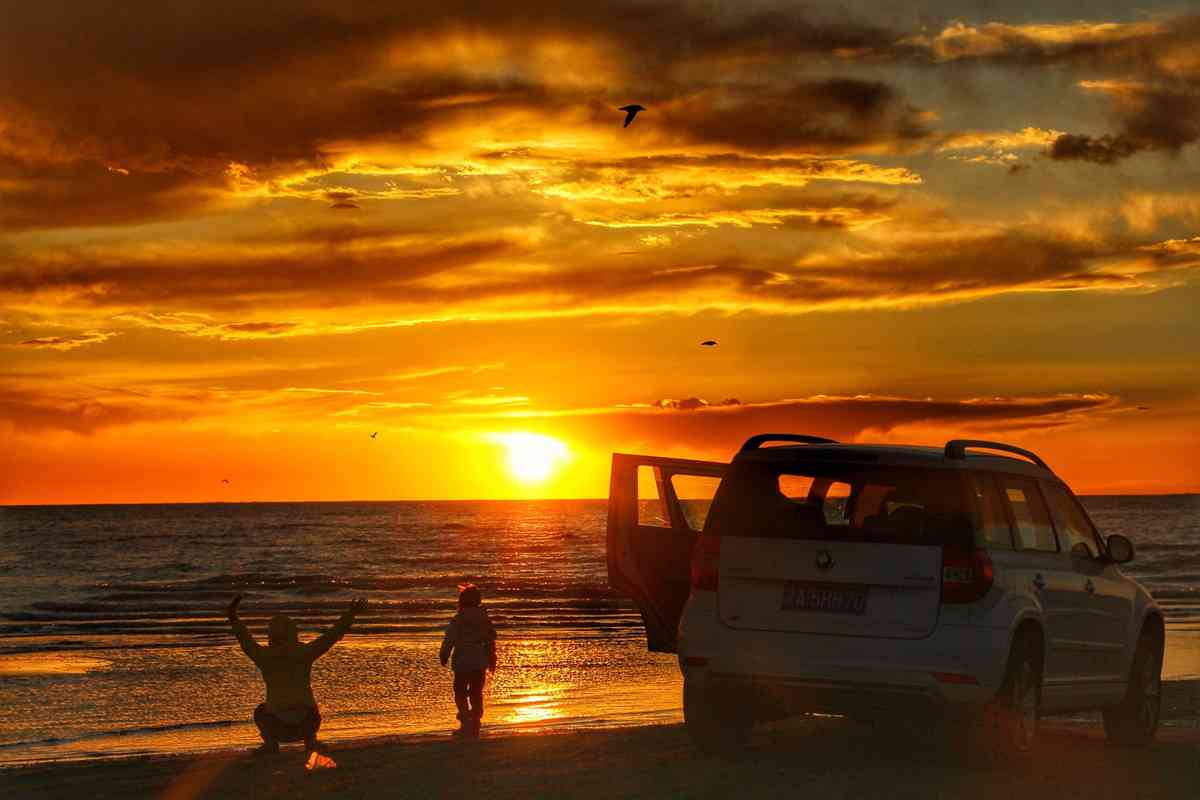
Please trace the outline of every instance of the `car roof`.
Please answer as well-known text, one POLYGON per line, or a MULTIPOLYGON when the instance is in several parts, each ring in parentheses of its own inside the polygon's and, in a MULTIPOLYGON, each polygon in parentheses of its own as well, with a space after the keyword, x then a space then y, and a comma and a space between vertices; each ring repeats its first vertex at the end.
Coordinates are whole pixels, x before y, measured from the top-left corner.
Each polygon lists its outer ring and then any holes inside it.
POLYGON ((1051 470, 1018 457, 985 454, 967 453, 964 458, 947 458, 943 447, 891 444, 850 444, 831 443, 770 446, 740 451, 733 462, 748 461, 776 464, 817 460, 871 463, 883 466, 892 466, 999 471, 1055 480, 1060 480, 1051 470))

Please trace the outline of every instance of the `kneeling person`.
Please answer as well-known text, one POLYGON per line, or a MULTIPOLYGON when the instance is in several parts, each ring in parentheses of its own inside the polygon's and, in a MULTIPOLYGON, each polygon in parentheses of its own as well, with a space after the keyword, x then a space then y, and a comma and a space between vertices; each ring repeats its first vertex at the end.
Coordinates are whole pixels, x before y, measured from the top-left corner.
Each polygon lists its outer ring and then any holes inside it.
POLYGON ((355 600, 338 621, 316 640, 306 643, 300 642, 295 622, 287 616, 277 615, 270 620, 268 630, 268 644, 265 648, 255 640, 236 612, 242 599, 239 595, 229 605, 227 613, 235 635, 244 653, 258 666, 266 686, 266 701, 255 708, 254 719, 264 742, 259 753, 277 753, 281 742, 304 741, 307 751, 315 751, 321 719, 310 681, 312 663, 336 644, 350 628, 357 613, 367 606, 364 600, 355 600))

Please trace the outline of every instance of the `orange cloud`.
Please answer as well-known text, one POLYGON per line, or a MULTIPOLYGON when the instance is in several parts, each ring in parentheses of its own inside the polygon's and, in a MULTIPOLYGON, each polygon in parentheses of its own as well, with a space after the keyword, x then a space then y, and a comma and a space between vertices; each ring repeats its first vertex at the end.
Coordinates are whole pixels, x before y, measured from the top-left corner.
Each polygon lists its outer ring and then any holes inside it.
POLYGON ((1013 25, 997 22, 975 25, 956 21, 949 24, 935 35, 916 35, 901 40, 898 45, 923 52, 936 63, 970 59, 1009 60, 1030 62, 1064 60, 1131 45, 1141 45, 1162 37, 1170 30, 1168 26, 1156 21, 1130 23, 1088 22, 1013 25))

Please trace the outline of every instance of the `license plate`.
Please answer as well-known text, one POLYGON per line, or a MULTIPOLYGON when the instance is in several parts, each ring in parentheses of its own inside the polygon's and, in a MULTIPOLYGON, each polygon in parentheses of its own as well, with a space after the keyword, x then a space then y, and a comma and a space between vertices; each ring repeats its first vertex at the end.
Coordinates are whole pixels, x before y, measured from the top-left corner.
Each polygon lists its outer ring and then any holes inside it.
POLYGON ((861 615, 865 613, 868 592, 866 587, 830 584, 795 582, 786 582, 784 588, 781 607, 786 611, 803 611, 827 613, 861 615))

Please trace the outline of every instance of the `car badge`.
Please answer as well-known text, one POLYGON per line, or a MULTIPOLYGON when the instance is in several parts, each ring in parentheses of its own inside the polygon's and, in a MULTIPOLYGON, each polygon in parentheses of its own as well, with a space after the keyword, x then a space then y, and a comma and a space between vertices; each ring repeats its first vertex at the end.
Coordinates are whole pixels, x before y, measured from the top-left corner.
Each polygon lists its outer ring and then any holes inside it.
POLYGON ((816 567, 823 570, 830 569, 834 564, 833 558, 830 552, 826 550, 821 550, 816 553, 815 563, 816 567))

